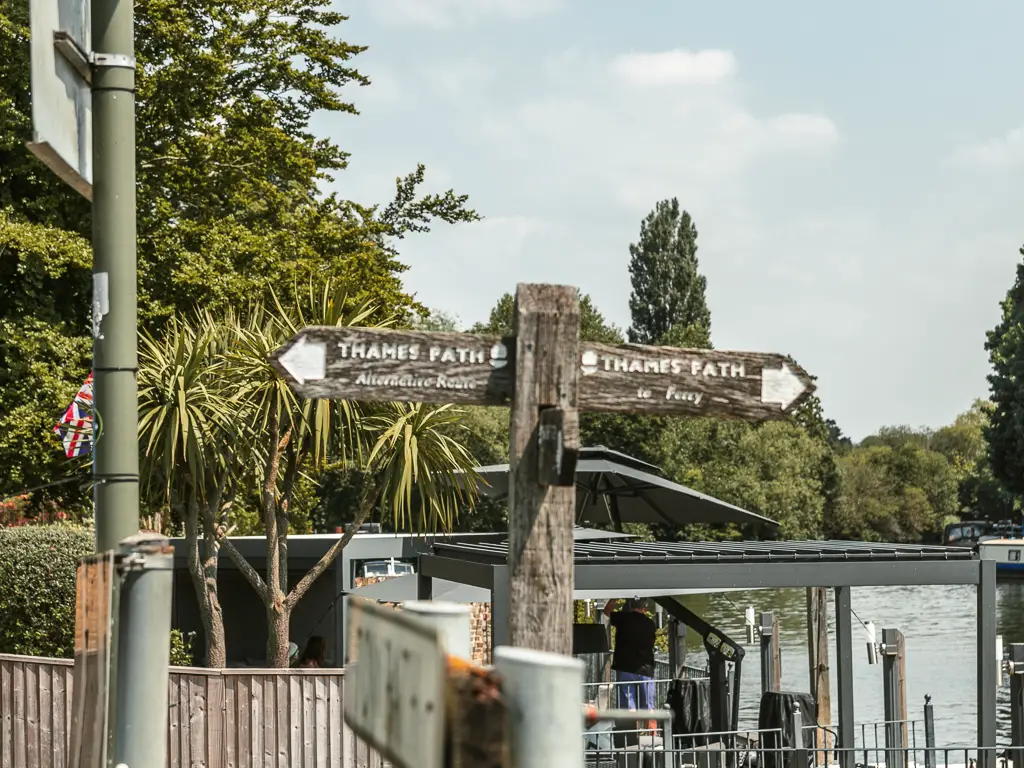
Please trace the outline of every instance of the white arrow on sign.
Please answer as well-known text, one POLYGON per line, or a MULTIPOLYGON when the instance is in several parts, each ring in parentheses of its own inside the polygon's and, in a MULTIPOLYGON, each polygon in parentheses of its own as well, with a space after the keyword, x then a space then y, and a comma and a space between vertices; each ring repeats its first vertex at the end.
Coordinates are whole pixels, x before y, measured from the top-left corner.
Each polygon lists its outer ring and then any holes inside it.
POLYGON ((770 369, 766 368, 762 370, 762 384, 761 399, 762 403, 779 404, 784 411, 804 392, 807 387, 800 377, 791 370, 788 365, 784 364, 781 369, 770 369))
POLYGON ((303 335, 286 351, 278 359, 280 364, 295 380, 300 385, 307 381, 324 379, 326 375, 326 345, 322 342, 308 342, 303 335))

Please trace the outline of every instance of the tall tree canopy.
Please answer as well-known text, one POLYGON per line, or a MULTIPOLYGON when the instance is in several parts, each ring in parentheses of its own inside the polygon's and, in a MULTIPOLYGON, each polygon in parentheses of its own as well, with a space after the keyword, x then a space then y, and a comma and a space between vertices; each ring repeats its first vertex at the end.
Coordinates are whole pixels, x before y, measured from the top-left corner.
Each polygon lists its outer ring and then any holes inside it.
POLYGON ((706 278, 700 274, 697 256, 697 231, 689 213, 681 209, 677 198, 659 202, 642 222, 638 242, 629 246, 631 258, 629 268, 632 284, 632 292, 629 302, 632 319, 628 334, 630 342, 646 344, 668 343, 677 346, 706 347, 710 345, 710 311, 706 303, 706 278))
MULTIPOLYGON (((1016 277, 1002 304, 1002 317, 998 325, 988 333, 986 345, 993 371, 988 377, 993 407, 985 434, 989 444, 991 466, 994 476, 1000 480, 1006 488, 1018 497, 1024 496, 1024 261, 1017 266, 1016 277)), ((1024 246, 1019 251, 1024 258, 1024 246)))
MULTIPOLYGON (((406 322, 423 309, 402 287, 397 242, 410 234, 428 231, 433 221, 460 222, 477 218, 462 194, 421 194, 425 171, 421 165, 397 180, 394 198, 377 205, 354 202, 320 191, 346 169, 349 155, 332 140, 315 135, 310 124, 313 113, 357 113, 348 95, 371 82, 352 62, 364 48, 337 38, 346 17, 332 10, 330 0, 136 0, 139 313, 144 327, 158 333, 169 318, 198 306, 214 312, 247 299, 267 298, 272 285, 284 301, 311 279, 330 279, 345 290, 353 307, 372 303, 380 314, 406 322)), ((24 145, 31 135, 27 2, 0 5, 0 276, 27 274, 31 280, 4 280, 3 339, 0 346, 0 458, 8 460, 0 489, 4 495, 82 471, 64 459, 50 429, 88 372, 89 253, 86 241, 90 226, 88 204, 32 157, 24 145)))

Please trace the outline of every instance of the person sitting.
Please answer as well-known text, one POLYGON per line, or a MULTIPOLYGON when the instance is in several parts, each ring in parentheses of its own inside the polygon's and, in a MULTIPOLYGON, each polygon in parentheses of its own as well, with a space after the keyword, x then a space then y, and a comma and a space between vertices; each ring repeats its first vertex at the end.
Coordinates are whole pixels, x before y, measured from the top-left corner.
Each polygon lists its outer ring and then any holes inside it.
POLYGON ((323 637, 319 636, 312 636, 309 640, 296 666, 298 668, 323 668, 325 665, 325 642, 323 637))

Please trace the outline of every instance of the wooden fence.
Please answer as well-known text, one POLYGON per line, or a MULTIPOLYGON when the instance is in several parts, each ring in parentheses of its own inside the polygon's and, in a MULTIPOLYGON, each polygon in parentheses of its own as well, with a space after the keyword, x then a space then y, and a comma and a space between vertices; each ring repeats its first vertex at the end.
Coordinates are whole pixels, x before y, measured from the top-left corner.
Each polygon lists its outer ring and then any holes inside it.
MULTIPOLYGON (((167 746, 167 768, 387 768, 381 758, 353 735, 343 722, 344 670, 267 670, 245 669, 214 670, 173 668, 170 677, 167 746)), ((0 768, 68 768, 70 714, 73 689, 73 662, 65 660, 0 655, 0 768)))

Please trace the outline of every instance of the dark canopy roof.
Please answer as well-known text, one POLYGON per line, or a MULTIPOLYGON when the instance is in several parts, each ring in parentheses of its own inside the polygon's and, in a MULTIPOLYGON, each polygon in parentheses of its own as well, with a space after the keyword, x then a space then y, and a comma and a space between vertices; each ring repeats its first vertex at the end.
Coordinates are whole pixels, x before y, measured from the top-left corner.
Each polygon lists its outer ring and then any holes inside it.
MULTIPOLYGON (((602 446, 581 449, 576 471, 577 503, 576 522, 591 524, 637 523, 658 524, 679 527, 696 523, 777 526, 775 521, 699 492, 665 478, 658 467, 602 446)), ((509 464, 478 467, 477 472, 486 483, 479 486, 482 495, 501 497, 508 496, 509 464)))

